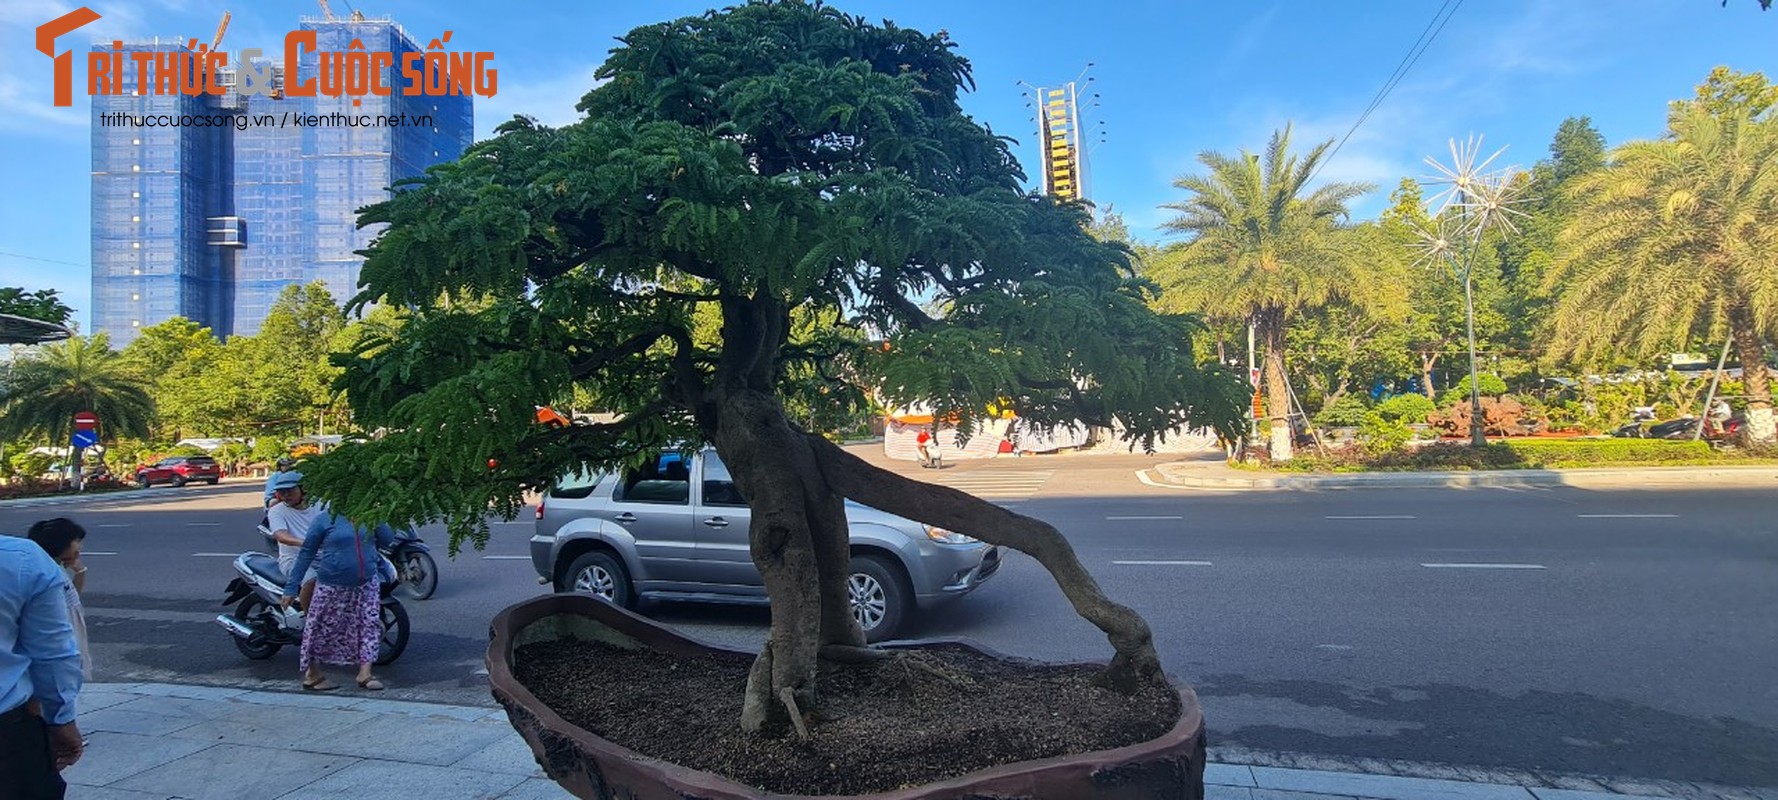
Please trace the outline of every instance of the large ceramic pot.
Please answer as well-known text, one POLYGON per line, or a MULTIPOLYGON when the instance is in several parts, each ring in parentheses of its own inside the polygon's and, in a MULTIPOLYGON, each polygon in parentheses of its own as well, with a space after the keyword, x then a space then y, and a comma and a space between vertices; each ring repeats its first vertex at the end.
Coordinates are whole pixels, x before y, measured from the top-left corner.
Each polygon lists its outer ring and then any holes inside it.
MULTIPOLYGON (((526 601, 505 609, 493 620, 487 662, 492 692, 549 776, 566 789, 584 800, 784 800, 793 796, 763 792, 717 775, 652 759, 570 724, 514 679, 514 653, 525 644, 570 637, 676 654, 749 653, 696 641, 630 612, 584 594, 554 594, 526 601)), ((1202 800, 1205 745, 1203 718, 1194 692, 1177 684, 1181 711, 1178 722, 1160 738, 1121 748, 1005 765, 914 788, 857 796, 874 800, 994 798, 1040 800, 1087 800, 1098 797, 1119 800, 1202 800)), ((967 641, 921 642, 910 646, 964 646, 993 657, 1008 658, 967 641)))

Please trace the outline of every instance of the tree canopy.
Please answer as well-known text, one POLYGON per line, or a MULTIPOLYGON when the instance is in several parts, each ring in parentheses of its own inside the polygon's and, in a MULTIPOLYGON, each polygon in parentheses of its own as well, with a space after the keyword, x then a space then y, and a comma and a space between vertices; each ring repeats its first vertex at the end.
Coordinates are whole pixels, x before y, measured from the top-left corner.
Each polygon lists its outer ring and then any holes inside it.
POLYGON ((905 479, 867 464, 793 422, 785 408, 859 401, 869 391, 891 404, 927 403, 970 426, 991 403, 1038 423, 1115 424, 1138 443, 1190 424, 1236 433, 1244 400, 1241 380, 1191 351, 1194 318, 1152 313, 1144 303, 1153 288, 1131 271, 1128 247, 1089 236, 1086 209, 1028 192, 1006 140, 971 119, 958 104, 971 72, 952 40, 802 2, 761 2, 633 29, 596 74, 603 82, 580 101, 583 121, 555 129, 522 117, 362 214, 361 223, 387 225, 368 252, 356 302, 400 306, 408 316, 399 334, 367 337, 344 359, 343 385, 360 424, 388 435, 331 452, 312 468, 312 486, 348 515, 404 521, 447 520, 455 540, 485 536, 488 509, 514 515, 524 494, 573 469, 615 469, 654 449, 713 442, 750 503, 752 551, 774 605, 771 634, 749 687, 743 721, 752 729, 783 718, 779 692, 813 703, 814 661, 820 648, 863 643, 846 604, 847 542, 842 497, 1033 553, 1119 651, 1112 672, 1121 683, 1160 677, 1148 629, 1137 615, 1105 598, 1055 529, 955 491, 905 479), (583 390, 618 420, 546 430, 534 423, 535 409, 583 390))

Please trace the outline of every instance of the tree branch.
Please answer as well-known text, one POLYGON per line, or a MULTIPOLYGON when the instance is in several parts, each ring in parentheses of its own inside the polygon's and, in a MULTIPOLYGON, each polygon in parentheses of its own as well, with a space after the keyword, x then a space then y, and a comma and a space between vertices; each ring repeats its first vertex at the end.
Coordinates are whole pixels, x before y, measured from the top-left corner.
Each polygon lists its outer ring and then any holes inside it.
MULTIPOLYGON (((661 338, 667 337, 671 338, 676 333, 683 335, 684 331, 677 326, 660 324, 652 326, 620 343, 587 355, 571 363, 569 372, 573 378, 578 379, 586 377, 619 359, 643 353, 661 338)), ((592 344, 587 340, 575 340, 580 344, 592 344)))
POLYGON ((1010 547, 1035 557, 1051 574, 1078 614, 1105 632, 1116 653, 1103 678, 1110 686, 1127 692, 1146 682, 1164 684, 1165 680, 1147 623, 1136 612, 1107 598, 1061 533, 1048 523, 1020 515, 952 488, 915 481, 872 466, 820 436, 805 434, 829 485, 835 492, 864 504, 925 523, 960 532, 989 543, 1010 547))

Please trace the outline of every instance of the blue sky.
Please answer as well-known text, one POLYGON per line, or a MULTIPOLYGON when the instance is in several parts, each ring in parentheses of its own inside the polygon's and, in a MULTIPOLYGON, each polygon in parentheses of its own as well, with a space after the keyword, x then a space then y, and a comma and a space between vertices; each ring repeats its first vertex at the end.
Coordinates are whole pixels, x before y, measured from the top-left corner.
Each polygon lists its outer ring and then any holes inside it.
MULTIPOLYGON (((1035 173, 1034 124, 1018 81, 1056 85, 1087 71, 1099 100, 1086 122, 1104 121, 1107 137, 1088 158, 1092 199, 1125 215, 1137 237, 1160 240, 1161 204, 1180 199, 1172 180, 1195 169, 1198 152, 1261 148, 1272 130, 1292 121, 1301 144, 1344 135, 1440 7, 1438 0, 1291 0, 1227 2, 1142 0, 1090 3, 930 0, 853 0, 834 4, 849 12, 925 30, 947 29, 974 66, 978 90, 963 101, 974 117, 1019 140, 1018 157, 1035 173)), ((1660 135, 1667 101, 1687 96, 1716 64, 1778 77, 1778 11, 1763 12, 1750 0, 1575 0, 1467 0, 1420 60, 1319 177, 1375 183, 1379 191, 1355 205, 1359 217, 1374 216, 1401 177, 1425 177, 1424 155, 1444 156, 1447 139, 1482 133, 1490 147, 1509 146, 1504 162, 1528 166, 1542 157, 1560 120, 1587 114, 1611 144, 1660 135)), ((0 220, 0 285, 59 289, 85 328, 89 309, 89 109, 80 95, 69 110, 49 106, 51 62, 33 49, 32 29, 75 6, 58 0, 7 0, 0 4, 0 220)), ((476 100, 477 138, 516 112, 563 124, 616 37, 640 24, 703 12, 712 4, 677 0, 540 3, 441 2, 424 0, 331 0, 335 12, 393 16, 421 44, 449 29, 454 48, 493 51, 500 74, 498 96, 476 100)), ((91 0, 104 19, 75 34, 72 44, 122 37, 211 37, 224 9, 234 13, 223 49, 276 48, 301 16, 320 13, 312 1, 91 0)))

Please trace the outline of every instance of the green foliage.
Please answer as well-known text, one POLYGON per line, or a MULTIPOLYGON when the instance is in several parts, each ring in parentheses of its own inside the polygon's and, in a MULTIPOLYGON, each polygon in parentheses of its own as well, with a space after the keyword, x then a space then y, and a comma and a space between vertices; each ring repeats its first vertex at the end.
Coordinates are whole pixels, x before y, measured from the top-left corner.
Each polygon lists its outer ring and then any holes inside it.
POLYGON ((1399 422, 1406 424, 1421 424, 1426 422, 1429 414, 1437 409, 1433 401, 1420 394, 1410 393, 1393 396, 1383 401, 1376 408, 1376 413, 1385 420, 1399 422))
POLYGON ((971 71, 948 37, 868 22, 816 4, 753 3, 632 30, 602 67, 576 124, 554 129, 522 117, 361 215, 361 224, 386 226, 368 252, 354 309, 370 302, 403 309, 399 330, 368 330, 335 359, 357 424, 388 435, 341 447, 312 464, 311 486, 350 516, 408 522, 447 520, 455 543, 487 536, 486 513, 516 514, 524 494, 570 469, 621 467, 651 449, 712 439, 730 399, 758 395, 813 429, 855 422, 867 389, 896 405, 922 403, 972 417, 994 402, 1037 422, 1079 419, 1120 424, 1139 442, 1187 422, 1236 431, 1245 397, 1239 380, 1218 367, 1201 368, 1191 347, 1196 319, 1155 315, 1143 304, 1153 287, 1131 273, 1129 247, 1088 236, 1085 208, 1026 193, 1006 141, 974 122, 958 105, 971 71), (619 422, 548 430, 533 424, 535 406, 566 400, 618 416, 619 422), (867 347, 861 329, 888 340, 889 350, 867 347))
POLYGON ((1330 427, 1356 427, 1363 423, 1370 411, 1362 396, 1348 394, 1339 398, 1319 411, 1314 417, 1314 422, 1319 425, 1330 427))
POLYGON ((6 314, 44 321, 66 326, 73 313, 73 309, 62 303, 57 290, 49 289, 26 292, 20 287, 0 287, 0 314, 6 314))
MULTIPOLYGON (((1497 397, 1508 393, 1506 381, 1497 375, 1479 372, 1479 395, 1486 397, 1497 397)), ((1467 401, 1471 396, 1471 384, 1469 376, 1465 375, 1456 386, 1446 392, 1441 396, 1439 405, 1446 406, 1454 402, 1467 401)))
POLYGON ((1523 439, 1509 440, 1504 443, 1529 464, 1549 468, 1565 468, 1625 464, 1699 462, 1712 460, 1715 456, 1708 443, 1700 441, 1677 441, 1626 438, 1622 439, 1523 439))
MULTIPOLYGON (((1347 224, 1349 202, 1372 189, 1368 185, 1330 181, 1310 191, 1307 182, 1328 154, 1333 140, 1322 142, 1301 156, 1290 154, 1290 126, 1273 134, 1262 155, 1243 151, 1235 157, 1206 151, 1197 158, 1207 173, 1179 177, 1173 184, 1188 194, 1184 200, 1164 206, 1179 213, 1165 224, 1167 230, 1186 235, 1186 241, 1160 251, 1145 265, 1146 271, 1163 289, 1156 308, 1201 313, 1213 320, 1253 323, 1266 354, 1265 387, 1268 408, 1289 408, 1285 385, 1290 328, 1306 313, 1338 302, 1358 315, 1386 320, 1407 313, 1401 279, 1402 255, 1378 226, 1347 224)), ((1358 358, 1336 347, 1340 360, 1350 362, 1358 358)), ((1335 382, 1351 367, 1335 367, 1335 382)))
POLYGON ((145 382, 116 351, 110 349, 107 334, 100 333, 90 337, 78 337, 38 347, 20 359, 7 374, 4 392, 0 392, 0 439, 45 441, 65 447, 73 428, 73 414, 90 410, 100 418, 100 440, 110 442, 121 436, 146 437, 155 410, 145 382))
POLYGON ((1386 418, 1378 411, 1373 411, 1366 414, 1359 430, 1359 440, 1365 452, 1372 456, 1380 456, 1400 450, 1413 438, 1413 432, 1406 423, 1397 418, 1386 418))
POLYGON ((289 441, 275 436, 265 435, 255 438, 250 454, 251 460, 257 463, 275 463, 278 458, 288 455, 290 451, 289 441))
POLYGON ((14 473, 22 478, 31 479, 37 478, 48 471, 54 462, 54 457, 46 453, 27 451, 22 451, 12 455, 8 460, 14 473))
POLYGON ((1743 366, 1750 402, 1765 407, 1771 399, 1763 342, 1778 338, 1778 230, 1769 224, 1778 200, 1778 112, 1773 112, 1778 93, 1761 74, 1743 75, 1719 69, 1698 91, 1698 100, 1673 105, 1667 137, 1625 145, 1614 151, 1611 165, 1575 183, 1576 214, 1563 234, 1564 249, 1545 283, 1564 287, 1555 315, 1559 353, 1584 360, 1616 355, 1651 356, 1702 341, 1721 341, 1730 331, 1743 366))
POLYGON ((137 339, 124 349, 123 355, 135 371, 149 380, 157 412, 157 427, 162 437, 171 440, 220 430, 215 405, 217 394, 214 375, 222 358, 223 346, 215 338, 211 330, 183 317, 175 316, 163 322, 141 330, 137 339))

